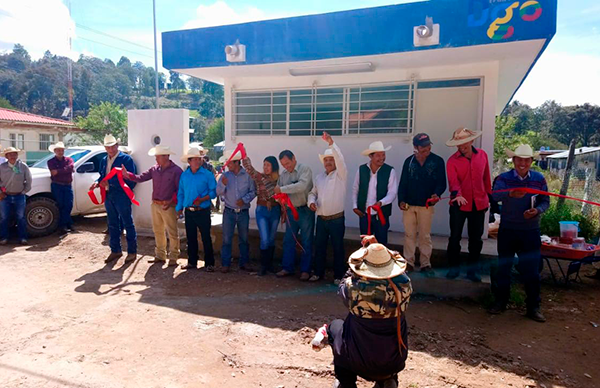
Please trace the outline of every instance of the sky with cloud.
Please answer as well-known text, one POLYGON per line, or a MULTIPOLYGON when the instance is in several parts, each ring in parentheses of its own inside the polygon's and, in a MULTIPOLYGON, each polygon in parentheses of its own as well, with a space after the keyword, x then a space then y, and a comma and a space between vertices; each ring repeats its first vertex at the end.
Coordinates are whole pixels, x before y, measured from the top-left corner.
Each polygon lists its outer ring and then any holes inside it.
MULTIPOLYGON (((71 16, 68 7, 69 0, 0 0, 0 51, 12 50, 14 43, 22 43, 35 59, 48 50, 55 54, 67 55, 75 59, 81 54, 111 59, 116 62, 123 55, 134 61, 141 61, 149 66, 153 64, 152 2, 148 0, 70 0, 71 16), (69 51, 69 35, 72 39, 72 49, 69 51)), ((557 34, 517 94, 515 98, 536 107, 548 99, 554 99, 565 105, 578 104, 590 102, 600 105, 600 5, 597 0, 559 0, 559 14, 557 34)), ((285 17, 409 2, 400 0, 214 0, 156 0, 158 32, 211 26, 285 17)))

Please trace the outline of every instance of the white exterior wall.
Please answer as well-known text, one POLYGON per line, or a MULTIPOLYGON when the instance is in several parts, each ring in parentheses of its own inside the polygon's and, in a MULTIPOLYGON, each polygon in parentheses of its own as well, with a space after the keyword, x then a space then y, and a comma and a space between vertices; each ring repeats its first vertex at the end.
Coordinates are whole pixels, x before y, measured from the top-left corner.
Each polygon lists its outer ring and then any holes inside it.
MULTIPOLYGON (((152 142, 155 136, 159 136, 161 140, 160 144, 170 147, 176 154, 170 158, 183 168, 180 158, 188 148, 189 142, 189 111, 184 109, 157 109, 152 110, 128 110, 128 145, 132 150, 132 157, 135 162, 139 174, 156 164, 155 158, 148 155, 148 150, 156 145, 152 142)), ((143 232, 148 233, 152 230, 151 206, 152 200, 152 181, 138 183, 135 188, 136 199, 140 202, 140 207, 133 205, 133 214, 136 228, 143 232)))
MULTIPOLYGON (((260 168, 262 159, 269 154, 277 156, 282 149, 291 149, 299 162, 310 166, 314 176, 323 170, 317 155, 326 148, 320 137, 280 136, 232 136, 232 91, 285 88, 334 86, 409 81, 413 76, 416 81, 481 78, 482 82, 479 88, 467 87, 417 90, 414 133, 425 132, 430 135, 434 144, 433 151, 446 160, 457 148, 447 148, 444 143, 449 139, 456 128, 464 126, 484 132, 480 145, 489 155, 492 163, 495 123, 495 110, 498 85, 498 62, 486 62, 467 65, 381 71, 370 73, 301 77, 261 77, 229 79, 225 81, 225 141, 228 149, 238 142, 243 142, 256 167, 260 168)), ((374 140, 380 140, 393 147, 387 154, 386 162, 395 168, 399 176, 404 160, 413 153, 412 135, 382 134, 378 135, 355 135, 334 137, 345 157, 349 172, 348 190, 345 209, 347 226, 358 226, 358 219, 352 211, 351 190, 354 176, 360 164, 368 163, 368 158, 359 154, 374 140)), ((434 234, 448 235, 448 204, 444 202, 436 206, 436 214, 432 230, 434 234)), ((403 231, 401 213, 395 202, 391 222, 391 230, 403 231)))

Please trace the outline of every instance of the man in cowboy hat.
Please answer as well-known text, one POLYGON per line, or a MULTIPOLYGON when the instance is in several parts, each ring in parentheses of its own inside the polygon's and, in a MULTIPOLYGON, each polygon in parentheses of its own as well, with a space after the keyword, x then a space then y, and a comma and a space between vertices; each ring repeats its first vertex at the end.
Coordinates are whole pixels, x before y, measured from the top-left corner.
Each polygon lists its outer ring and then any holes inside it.
MULTIPOLYGON (((4 163, 4 161, 5 163, 7 159, 5 157, 1 156, 0 157, 0 164, 4 163)), ((0 144, 0 156, 2 153, 2 147, 0 144)))
POLYGON ((434 206, 446 189, 446 177, 444 161, 441 157, 431 152, 432 143, 428 135, 424 133, 419 133, 413 137, 414 154, 405 160, 403 167, 398 190, 398 201, 399 207, 403 212, 403 220, 405 231, 404 255, 408 263, 408 272, 414 270, 416 245, 418 234, 421 272, 427 276, 433 275, 430 259, 432 251, 431 226, 434 213, 434 206))
MULTIPOLYGON (((96 182, 90 187, 90 191, 101 186, 105 188, 106 192, 105 206, 107 213, 109 232, 109 242, 111 253, 105 260, 105 264, 115 260, 122 256, 121 236, 121 221, 126 232, 127 246, 127 254, 125 262, 130 262, 135 260, 137 256, 137 236, 132 214, 131 201, 121 186, 118 177, 114 176, 105 182, 104 179, 114 168, 122 168, 124 165, 129 172, 136 173, 136 166, 131 156, 119 150, 119 144, 120 140, 109 134, 105 136, 103 144, 108 155, 101 160, 99 170, 100 176, 96 182)), ((132 189, 135 187, 136 183, 124 177, 127 185, 132 189)))
POLYGON ((318 155, 325 170, 314 178, 314 185, 308 196, 309 208, 317 214, 315 245, 315 273, 308 281, 317 281, 325 276, 325 265, 328 242, 330 236, 334 255, 334 281, 337 286, 346 271, 344 248, 345 220, 344 213, 344 207, 346 195, 347 169, 342 152, 327 132, 323 132, 323 139, 329 145, 324 154, 318 155))
POLYGON ((291 209, 287 208, 286 219, 286 231, 283 243, 283 249, 282 270, 277 273, 278 278, 291 275, 295 272, 296 236, 300 233, 303 252, 301 256, 301 273, 300 280, 308 281, 310 277, 312 254, 312 248, 314 228, 314 213, 307 207, 308 195, 313 186, 312 171, 308 166, 297 162, 294 154, 289 150, 284 150, 279 155, 279 161, 284 168, 278 179, 278 185, 274 188, 274 192, 288 194, 292 204, 297 210, 299 218, 294 220, 291 209))
POLYGON ((407 263, 398 253, 389 250, 372 236, 365 236, 362 248, 352 254, 348 261, 350 269, 339 285, 338 294, 342 297, 349 312, 345 320, 336 319, 327 327, 325 336, 316 336, 312 343, 313 350, 319 350, 326 344, 331 345, 334 358, 334 369, 336 380, 334 387, 345 388, 356 388, 357 376, 377 382, 374 388, 396 388, 398 384, 397 374, 404 369, 408 353, 407 324, 404 313, 408 305, 412 291, 410 280, 405 273, 407 263))
POLYGON ((228 171, 222 173, 217 186, 216 191, 218 196, 224 198, 225 208, 223 212, 223 224, 222 228, 223 234, 223 238, 221 252, 222 265, 221 272, 225 273, 229 272, 232 258, 232 241, 236 226, 237 224, 240 257, 239 262, 239 269, 248 271, 249 253, 248 237, 249 231, 249 210, 251 201, 256 197, 256 187, 253 179, 241 166, 242 154, 238 151, 232 156, 232 150, 226 150, 220 160, 223 164, 229 160, 227 164, 228 171))
POLYGON ((360 233, 364 235, 368 234, 369 215, 367 213, 367 209, 372 206, 380 206, 384 219, 380 219, 378 212, 374 209, 370 209, 371 221, 371 234, 375 236, 380 243, 387 244, 387 237, 389 226, 389 219, 392 212, 392 203, 396 198, 398 187, 398 181, 397 174, 394 168, 385 163, 386 157, 386 153, 392 146, 385 147, 381 141, 375 141, 365 150, 361 154, 369 157, 370 162, 360 166, 355 176, 353 187, 353 205, 354 213, 359 216, 360 228, 360 233))
POLYGON ((181 161, 190 165, 181 175, 177 197, 176 211, 180 217, 184 213, 187 242, 188 263, 181 269, 197 269, 198 259, 198 230, 200 230, 203 244, 205 267, 206 272, 214 272, 214 255, 210 231, 211 233, 211 200, 216 197, 216 183, 214 175, 206 169, 201 168, 203 155, 198 148, 192 147, 181 157, 181 161))
POLYGON ((519 145, 515 151, 507 150, 507 155, 513 159, 514 169, 499 175, 494 184, 494 199, 502 203, 500 227, 498 234, 498 261, 497 268, 491 273, 496 285, 493 289, 495 299, 495 303, 488 311, 493 314, 498 314, 504 311, 509 300, 511 280, 511 274, 515 253, 519 258, 517 267, 525 287, 526 294, 527 316, 535 321, 544 322, 545 318, 540 310, 540 270, 542 265, 540 231, 540 223, 541 215, 548 209, 550 202, 548 195, 533 195, 517 189, 522 188, 529 188, 544 191, 548 190, 545 178, 541 173, 530 170, 533 160, 537 156, 529 145, 519 145))
POLYGON ((180 251, 180 243, 177 222, 178 218, 175 208, 180 177, 183 172, 181 168, 170 160, 170 155, 176 154, 167 146, 157 145, 149 150, 148 155, 155 157, 156 164, 138 176, 126 170, 126 166, 122 165, 124 177, 135 182, 145 182, 151 179, 153 184, 151 213, 156 246, 154 259, 149 261, 163 263, 167 261, 169 266, 176 266, 180 251), (167 249, 167 241, 165 229, 169 237, 169 253, 167 249))
POLYGON ((491 181, 488 157, 484 150, 473 147, 474 140, 481 136, 481 132, 477 132, 464 128, 459 128, 453 133, 453 137, 445 143, 449 147, 457 147, 457 152, 450 157, 447 163, 447 174, 451 198, 450 209, 450 235, 447 252, 450 269, 446 276, 452 280, 460 275, 460 257, 462 232, 466 220, 468 222, 469 252, 468 261, 467 278, 475 282, 480 282, 481 280, 478 270, 480 255, 483 244, 482 237, 484 230, 485 216, 490 203, 489 198, 491 194, 491 181))
POLYGON ((28 166, 17 157, 23 151, 13 147, 7 147, 0 155, 8 160, 0 165, 0 244, 4 245, 8 242, 9 230, 9 222, 12 211, 15 211, 19 238, 21 244, 27 244, 27 223, 25 217, 26 193, 30 191, 32 183, 32 177, 28 166))
POLYGON ((74 162, 72 158, 64 156, 66 147, 63 142, 59 142, 49 146, 48 151, 55 153, 54 157, 48 160, 47 165, 51 175, 51 191, 55 199, 59 209, 59 218, 58 227, 60 235, 68 232, 73 231, 71 213, 73 206, 73 198, 74 200, 72 185, 74 169, 74 162))

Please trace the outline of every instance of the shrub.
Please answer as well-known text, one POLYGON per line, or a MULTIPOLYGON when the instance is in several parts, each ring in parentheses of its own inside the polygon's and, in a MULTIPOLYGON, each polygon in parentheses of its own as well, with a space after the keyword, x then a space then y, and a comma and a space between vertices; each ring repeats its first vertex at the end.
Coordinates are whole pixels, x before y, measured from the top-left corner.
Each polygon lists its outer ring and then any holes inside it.
POLYGON ((575 221, 579 222, 579 236, 584 237, 589 242, 598 235, 598 223, 594 218, 585 216, 580 213, 576 205, 568 203, 558 209, 554 200, 549 209, 542 215, 540 225, 541 229, 541 233, 552 237, 559 236, 560 232, 559 221, 575 221))

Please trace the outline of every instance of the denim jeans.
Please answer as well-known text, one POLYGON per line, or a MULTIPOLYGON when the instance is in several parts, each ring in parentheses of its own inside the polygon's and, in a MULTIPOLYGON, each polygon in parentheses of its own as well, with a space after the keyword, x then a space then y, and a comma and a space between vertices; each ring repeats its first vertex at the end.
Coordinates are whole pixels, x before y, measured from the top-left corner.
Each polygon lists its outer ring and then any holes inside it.
POLYGON ((112 253, 122 252, 121 241, 121 221, 126 232, 127 248, 127 253, 137 253, 137 237, 132 215, 131 201, 123 191, 114 188, 106 193, 105 207, 107 212, 109 235, 109 245, 112 253))
POLYGON ((59 220, 58 225, 59 229, 62 228, 70 228, 72 225, 71 213, 73 206, 73 190, 71 185, 63 185, 55 183, 51 183, 51 191, 57 203, 59 210, 59 220))
MULTIPOLYGON (((377 215, 371 215, 371 234, 375 236, 378 242, 386 246, 388 242, 388 232, 390 225, 389 220, 389 216, 386 220, 385 225, 382 225, 377 215)), ((368 232, 368 215, 363 215, 365 216, 359 218, 360 233, 365 236, 368 232)))
POLYGON ((500 227, 498 234, 498 261, 497 268, 492 273, 492 278, 495 282, 496 286, 493 290, 497 302, 504 304, 508 303, 510 295, 511 275, 515 254, 518 254, 518 263, 516 267, 519 272, 522 281, 526 292, 526 305, 528 310, 537 309, 540 305, 540 274, 542 267, 540 229, 526 230, 514 230, 500 227))
POLYGON ((334 279, 341 279, 344 275, 347 269, 344 251, 345 217, 339 218, 327 221, 317 216, 315 244, 315 273, 317 276, 324 277, 325 273, 326 256, 329 238, 331 239, 334 257, 334 279))
POLYGON ((260 249, 264 250, 275 246, 275 240, 279 223, 280 221, 281 210, 280 206, 273 206, 270 211, 266 206, 257 206, 256 211, 256 220, 258 227, 260 238, 260 249))
POLYGON ((7 240, 9 236, 9 225, 12 211, 16 212, 15 213, 18 229, 19 239, 27 239, 27 223, 25 217, 26 197, 23 193, 19 195, 8 195, 4 200, 0 201, 0 240, 7 240))
POLYGON ((287 216, 288 220, 286 224, 286 231, 283 244, 283 254, 282 265, 283 269, 291 273, 295 273, 296 243, 294 236, 297 238, 300 232, 300 240, 303 250, 300 264, 302 272, 310 273, 311 269, 312 253, 312 247, 315 219, 315 213, 310 210, 307 206, 302 206, 297 208, 299 217, 298 221, 294 220, 291 210, 287 209, 287 216))
POLYGON ((240 256, 239 263, 240 266, 245 266, 249 260, 249 246, 248 242, 249 224, 249 209, 244 209, 237 213, 233 210, 227 207, 226 206, 223 214, 222 237, 223 239, 221 251, 221 262, 223 267, 228 267, 231 265, 232 253, 232 243, 236 225, 237 225, 240 256))

